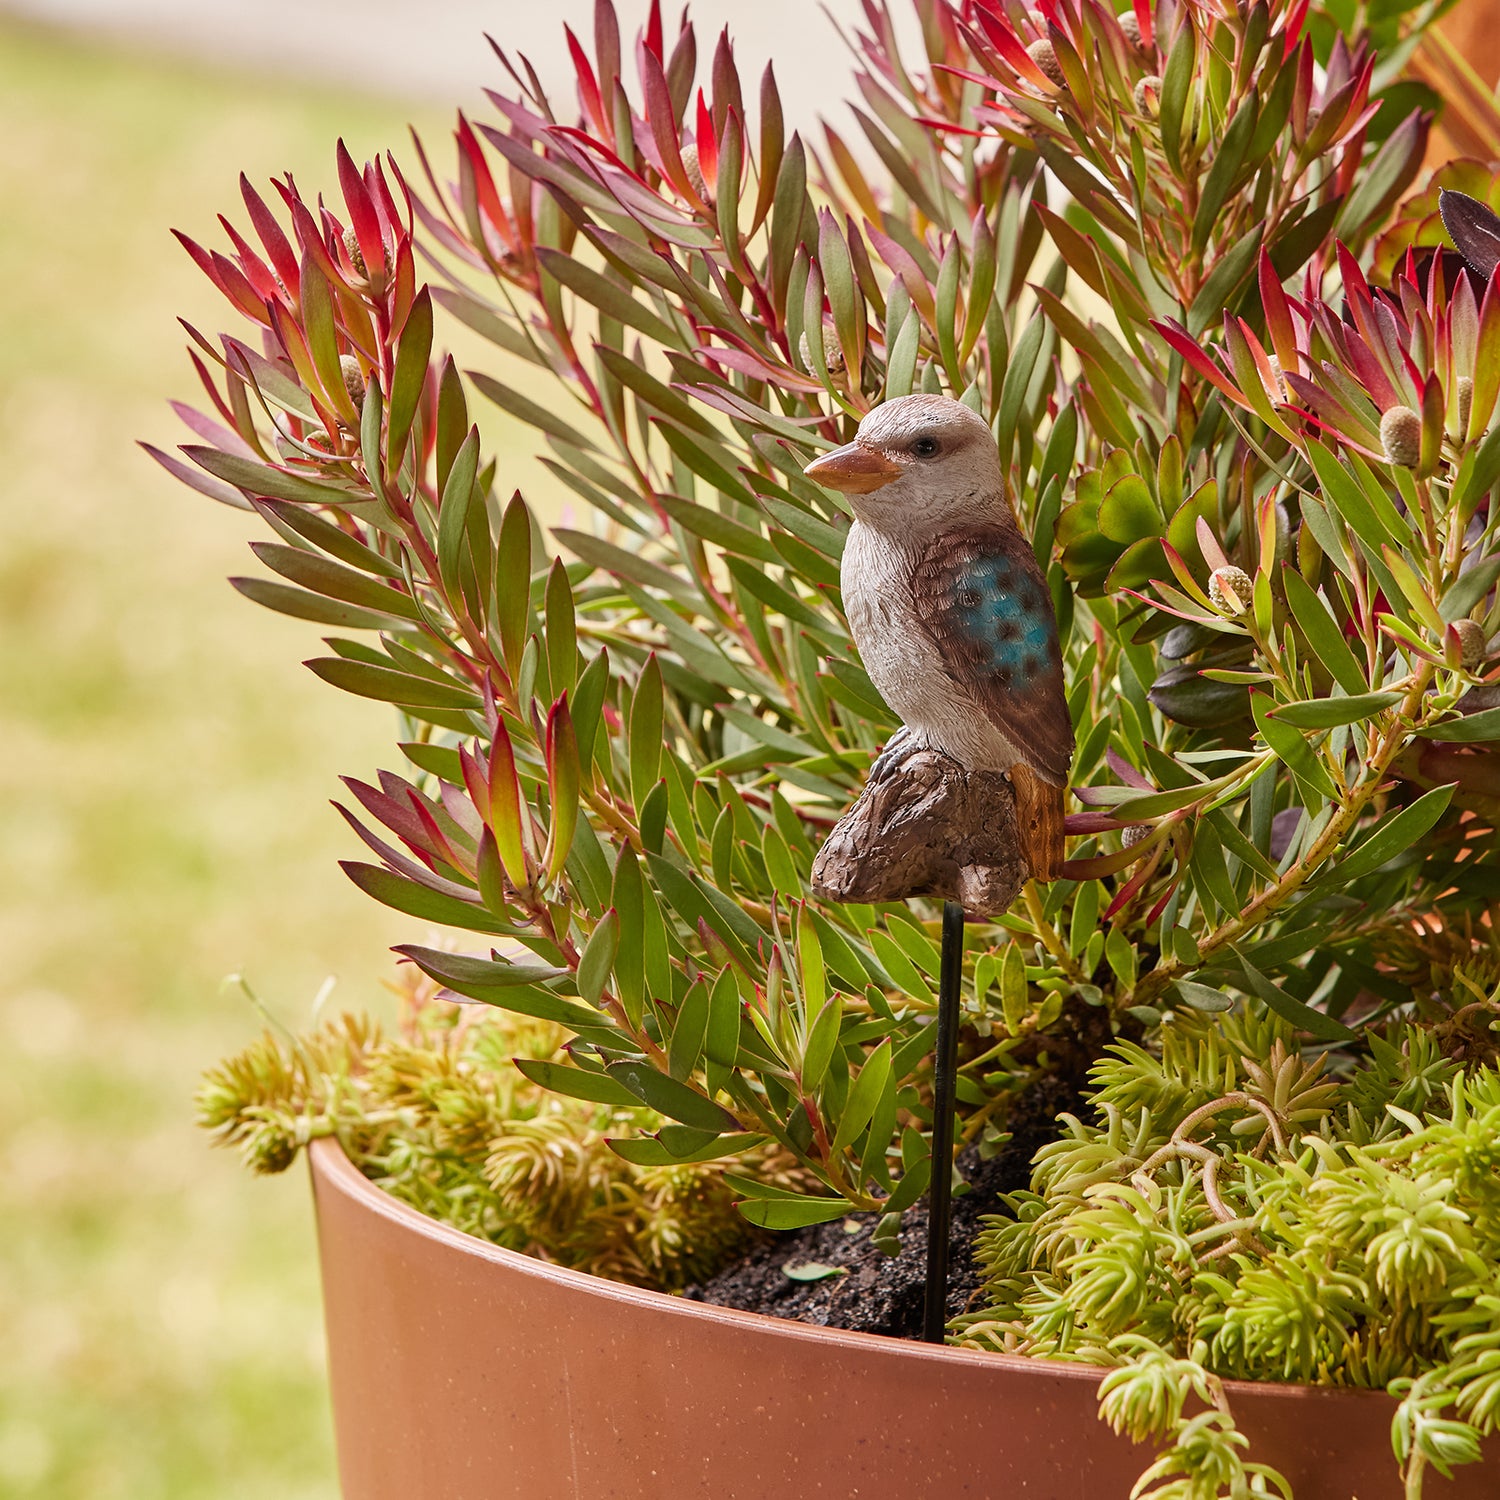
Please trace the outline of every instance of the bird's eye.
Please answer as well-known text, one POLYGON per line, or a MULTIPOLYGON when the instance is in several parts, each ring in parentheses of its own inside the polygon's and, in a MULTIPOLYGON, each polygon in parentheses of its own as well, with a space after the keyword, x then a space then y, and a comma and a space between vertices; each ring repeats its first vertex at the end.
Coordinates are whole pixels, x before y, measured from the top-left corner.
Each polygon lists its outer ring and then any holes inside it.
POLYGON ((914 457, 923 459, 935 456, 940 451, 940 445, 937 439, 929 436, 924 436, 914 441, 910 450, 914 457))

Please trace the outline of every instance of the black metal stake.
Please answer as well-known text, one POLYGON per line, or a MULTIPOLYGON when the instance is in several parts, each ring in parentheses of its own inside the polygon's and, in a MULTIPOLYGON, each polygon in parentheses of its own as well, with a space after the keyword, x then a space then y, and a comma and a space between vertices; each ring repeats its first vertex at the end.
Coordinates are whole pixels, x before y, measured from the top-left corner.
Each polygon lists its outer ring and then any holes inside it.
POLYGON ((924 1342, 943 1343, 945 1329, 950 1239, 953 1132, 956 1098, 957 1044, 965 914, 962 905, 949 901, 944 904, 942 935, 938 1016, 936 1026, 932 1144, 932 1176, 929 1192, 929 1238, 923 1330, 924 1342))

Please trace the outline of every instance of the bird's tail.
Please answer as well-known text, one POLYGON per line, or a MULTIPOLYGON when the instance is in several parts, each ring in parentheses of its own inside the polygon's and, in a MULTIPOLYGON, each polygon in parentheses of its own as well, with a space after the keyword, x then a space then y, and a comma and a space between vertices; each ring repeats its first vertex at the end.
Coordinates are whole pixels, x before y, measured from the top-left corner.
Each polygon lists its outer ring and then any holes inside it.
POLYGON ((1034 878, 1045 881, 1057 878, 1064 856, 1065 787, 1052 783, 1024 764, 1016 763, 1011 768, 1010 777, 1015 793, 1016 818, 1021 847, 1034 878))

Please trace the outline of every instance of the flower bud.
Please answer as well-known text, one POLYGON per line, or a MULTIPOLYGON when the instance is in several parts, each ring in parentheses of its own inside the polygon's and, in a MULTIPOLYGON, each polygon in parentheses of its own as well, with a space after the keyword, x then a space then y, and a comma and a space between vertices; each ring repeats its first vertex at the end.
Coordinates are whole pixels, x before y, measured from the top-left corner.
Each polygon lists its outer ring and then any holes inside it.
POLYGON ((343 354, 339 358, 340 369, 345 388, 356 411, 361 411, 366 391, 366 385, 358 359, 352 354, 343 354))
POLYGON ((1041 38, 1029 45, 1026 50, 1028 55, 1044 75, 1059 89, 1066 88, 1066 78, 1051 41, 1047 38, 1041 38))
POLYGON ((1470 376, 1459 376, 1457 382, 1457 404, 1458 426, 1460 437, 1466 435, 1472 410, 1474 383, 1470 376))
MULTIPOLYGON (((822 344, 825 366, 830 375, 842 372, 845 367, 844 353, 836 329, 825 323, 822 327, 822 344)), ((813 367, 807 335, 805 331, 799 338, 799 351, 804 367, 811 371, 813 367)))
POLYGON ((1379 431, 1386 458, 1390 463, 1413 469, 1420 459, 1422 431, 1421 417, 1412 409, 1405 406, 1395 406, 1386 411, 1381 418, 1379 431))
POLYGON ((1122 831, 1121 838, 1123 848, 1129 849, 1139 844, 1148 838, 1154 830, 1153 825, 1148 823, 1127 825, 1122 831))
POLYGON ((1210 575, 1208 593, 1211 604, 1221 612, 1231 615, 1238 615, 1249 609, 1253 599, 1253 584, 1249 576, 1241 568, 1231 565, 1227 565, 1216 569, 1210 575))
POLYGON ((1280 402, 1284 404, 1290 403, 1291 398, 1284 372, 1278 357, 1272 354, 1268 356, 1268 361, 1274 374, 1280 402))
POLYGON ((1137 111, 1144 115, 1153 117, 1158 113, 1162 80, 1157 74, 1143 76, 1134 87, 1133 99, 1137 111))
POLYGON ((343 241, 352 266, 356 273, 363 278, 368 278, 368 271, 354 226, 350 226, 345 230, 343 241))
POLYGON ((707 207, 714 207, 714 199, 708 188, 701 169, 699 153, 695 144, 688 143, 681 146, 680 155, 686 176, 694 191, 707 207))
POLYGON ((1461 650, 1461 665, 1466 671, 1475 672, 1487 658, 1487 640, 1483 629, 1475 620, 1464 618, 1450 624, 1450 629, 1459 641, 1461 650))
POLYGON ((1120 29, 1128 44, 1134 47, 1140 47, 1143 40, 1137 16, 1133 9, 1122 13, 1118 18, 1120 29))

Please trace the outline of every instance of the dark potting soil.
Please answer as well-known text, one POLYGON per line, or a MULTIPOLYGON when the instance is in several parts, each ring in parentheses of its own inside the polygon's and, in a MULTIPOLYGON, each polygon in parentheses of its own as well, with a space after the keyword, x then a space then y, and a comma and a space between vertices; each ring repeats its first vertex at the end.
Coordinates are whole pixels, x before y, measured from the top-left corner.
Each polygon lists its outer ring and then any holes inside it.
MULTIPOLYGON (((877 1220, 871 1215, 780 1233, 706 1282, 684 1292, 689 1299, 830 1327, 920 1339, 924 1306, 928 1218, 925 1200, 903 1215, 899 1256, 889 1256, 871 1242, 877 1220), (796 1279, 786 1270, 806 1263, 838 1269, 840 1273, 809 1281, 796 1279)), ((1011 1137, 992 1158, 983 1161, 972 1147, 958 1156, 958 1168, 969 1189, 953 1199, 947 1308, 949 1318, 965 1310, 980 1284, 972 1247, 984 1216, 1005 1212, 999 1195, 1029 1186, 1033 1152, 1058 1135, 1058 1115, 1078 1111, 1088 1065, 1112 1036, 1099 1011, 1072 1015, 1076 1048, 1063 1047, 1065 1058, 1051 1057, 1054 1070, 1029 1086, 1016 1100, 1007 1122, 1011 1137)))

